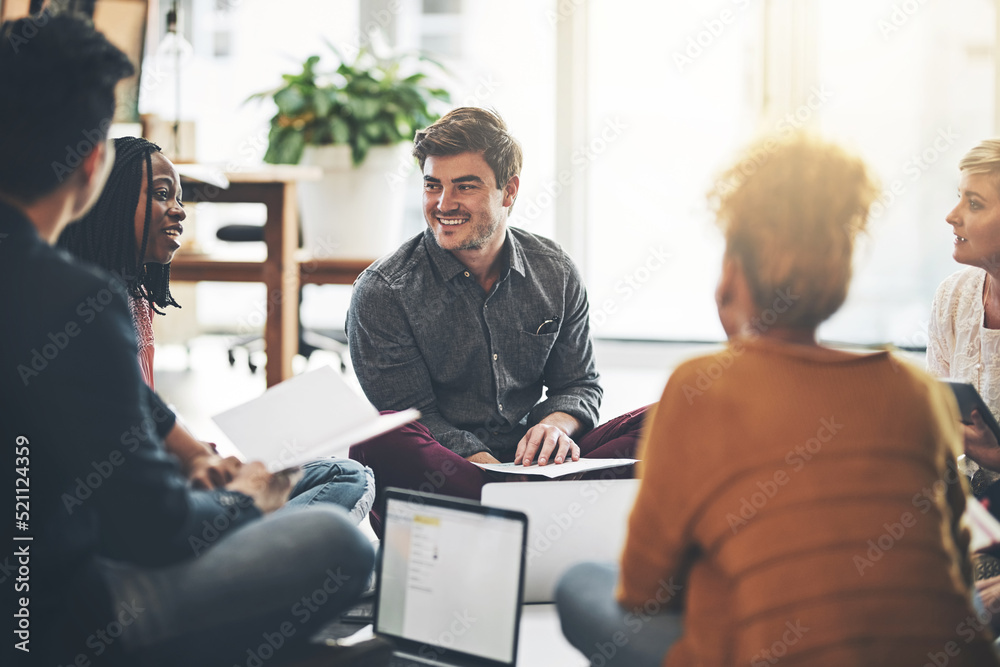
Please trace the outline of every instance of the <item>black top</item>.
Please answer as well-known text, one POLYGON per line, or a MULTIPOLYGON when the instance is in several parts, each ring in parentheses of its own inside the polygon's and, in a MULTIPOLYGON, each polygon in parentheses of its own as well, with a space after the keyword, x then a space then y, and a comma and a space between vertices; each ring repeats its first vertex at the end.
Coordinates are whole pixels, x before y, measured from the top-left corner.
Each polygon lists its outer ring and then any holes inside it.
POLYGON ((10 620, 28 603, 30 655, 16 650, 17 664, 71 664, 80 654, 99 665, 118 647, 109 648, 92 635, 112 622, 110 596, 94 565, 98 556, 149 566, 171 564, 198 554, 218 535, 217 528, 233 529, 260 516, 260 512, 245 495, 223 491, 202 492, 189 488, 176 460, 163 449, 161 437, 173 424, 174 416, 142 381, 137 363, 135 337, 124 295, 112 275, 78 262, 42 241, 33 225, 17 210, 0 202, 0 466, 8 471, 4 521, 11 532, 0 554, 0 589, 14 608, 3 613, 7 647, 23 638, 10 635, 19 620, 10 620))

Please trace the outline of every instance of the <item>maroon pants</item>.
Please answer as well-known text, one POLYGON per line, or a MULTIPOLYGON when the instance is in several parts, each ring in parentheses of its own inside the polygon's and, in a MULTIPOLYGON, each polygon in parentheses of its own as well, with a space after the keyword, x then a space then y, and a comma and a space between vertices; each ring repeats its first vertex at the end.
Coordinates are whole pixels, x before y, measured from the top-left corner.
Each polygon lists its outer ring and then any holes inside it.
MULTIPOLYGON (((440 444, 423 424, 415 422, 391 432, 351 447, 349 457, 369 467, 375 472, 376 498, 370 514, 370 522, 376 534, 382 538, 382 520, 385 504, 384 491, 387 486, 442 494, 480 501, 482 485, 490 481, 497 481, 491 475, 440 444)), ((634 458, 647 406, 611 420, 595 428, 576 440, 583 458, 634 458)), ((630 477, 633 470, 632 466, 615 470, 620 477, 630 477)))

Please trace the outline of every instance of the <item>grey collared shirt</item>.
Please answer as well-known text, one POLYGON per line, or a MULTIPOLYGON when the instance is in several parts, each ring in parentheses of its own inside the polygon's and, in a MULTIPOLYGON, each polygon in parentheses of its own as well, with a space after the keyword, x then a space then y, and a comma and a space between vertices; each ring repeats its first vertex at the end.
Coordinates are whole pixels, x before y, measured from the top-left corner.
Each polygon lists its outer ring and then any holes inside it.
POLYGON ((589 329, 589 310, 586 291, 576 267, 556 243, 516 228, 508 228, 505 250, 508 263, 488 295, 462 263, 438 245, 429 229, 405 242, 397 251, 376 262, 357 278, 346 323, 351 355, 358 379, 368 398, 380 410, 420 409, 422 421, 440 443, 464 458, 486 450, 501 460, 510 459, 527 429, 549 414, 560 411, 578 418, 588 430, 595 425, 602 396, 589 329))

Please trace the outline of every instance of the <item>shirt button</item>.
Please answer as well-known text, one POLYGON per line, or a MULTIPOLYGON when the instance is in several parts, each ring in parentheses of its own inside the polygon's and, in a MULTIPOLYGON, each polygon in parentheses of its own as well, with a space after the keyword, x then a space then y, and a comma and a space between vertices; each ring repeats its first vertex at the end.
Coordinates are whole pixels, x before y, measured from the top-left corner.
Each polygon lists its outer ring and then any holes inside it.
POLYGON ((497 354, 493 354, 493 359, 495 362, 498 358, 498 356, 497 354))
POLYGON ((502 411, 503 409, 503 405, 501 404, 499 404, 499 410, 502 411))
POLYGON ((464 274, 465 277, 470 277, 470 273, 467 271, 465 271, 464 274))

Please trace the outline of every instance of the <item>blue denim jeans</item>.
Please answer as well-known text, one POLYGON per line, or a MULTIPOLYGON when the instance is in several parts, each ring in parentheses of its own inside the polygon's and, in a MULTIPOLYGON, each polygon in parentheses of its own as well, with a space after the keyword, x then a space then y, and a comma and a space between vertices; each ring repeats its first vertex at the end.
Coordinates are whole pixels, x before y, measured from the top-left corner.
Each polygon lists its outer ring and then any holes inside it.
POLYGON ((561 578, 556 591, 556 604, 564 634, 571 644, 587 657, 593 667, 609 667, 614 665, 626 667, 659 667, 671 646, 679 639, 682 633, 682 616, 678 613, 663 612, 652 616, 638 615, 619 606, 614 595, 618 574, 618 565, 599 563, 582 563, 573 567, 561 578))
POLYGON ((284 512, 288 508, 306 507, 320 503, 338 505, 347 511, 351 519, 357 524, 368 514, 375 496, 375 488, 374 477, 371 469, 353 460, 344 458, 327 458, 308 463, 303 466, 303 477, 292 490, 289 501, 280 511, 284 512))
POLYGON ((186 667, 283 663, 303 650, 314 633, 357 599, 363 591, 374 565, 373 548, 341 508, 326 504, 273 513, 235 531, 197 557, 163 568, 146 568, 114 561, 98 562, 115 610, 128 610, 128 624, 118 625, 124 664, 141 667, 182 665, 186 667))

